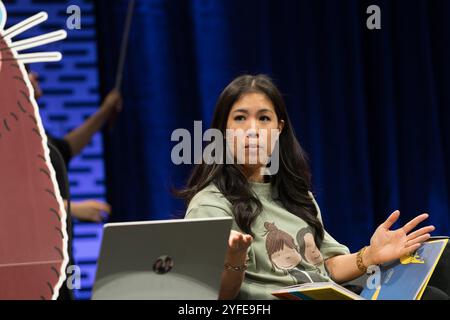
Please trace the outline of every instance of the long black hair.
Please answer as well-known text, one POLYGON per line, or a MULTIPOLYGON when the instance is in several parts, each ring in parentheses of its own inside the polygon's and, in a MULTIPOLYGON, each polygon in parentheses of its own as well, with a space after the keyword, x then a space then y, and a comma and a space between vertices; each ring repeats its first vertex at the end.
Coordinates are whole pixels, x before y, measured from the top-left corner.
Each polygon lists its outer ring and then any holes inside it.
MULTIPOLYGON (((279 137, 279 165, 278 172, 270 177, 271 186, 277 201, 281 203, 287 211, 304 220, 314 231, 315 241, 319 248, 324 236, 323 226, 318 218, 318 213, 308 193, 312 189, 311 182, 311 175, 307 155, 297 140, 286 110, 284 100, 280 92, 269 77, 264 75, 243 75, 232 81, 222 92, 217 102, 211 127, 220 130, 225 138, 222 142, 214 141, 210 143, 221 143, 225 145, 226 129, 229 114, 233 106, 245 93, 263 93, 273 104, 279 121, 284 120, 284 126, 279 137)), ((195 167, 188 181, 185 189, 177 192, 178 196, 183 197, 188 204, 195 195, 213 182, 219 190, 232 205, 232 210, 237 224, 243 232, 253 235, 251 228, 253 222, 262 210, 262 205, 256 194, 252 191, 250 184, 239 165, 233 164, 225 164, 225 153, 223 162, 210 164, 202 163, 195 167)))

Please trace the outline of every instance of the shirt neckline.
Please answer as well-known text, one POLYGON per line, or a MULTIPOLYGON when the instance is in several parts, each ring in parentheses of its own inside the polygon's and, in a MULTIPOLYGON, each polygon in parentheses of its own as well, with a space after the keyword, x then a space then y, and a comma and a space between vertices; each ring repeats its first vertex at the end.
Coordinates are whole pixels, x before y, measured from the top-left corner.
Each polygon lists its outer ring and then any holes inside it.
POLYGON ((265 183, 257 182, 250 182, 250 185, 253 191, 259 196, 270 197, 271 195, 271 189, 272 187, 270 182, 265 183))

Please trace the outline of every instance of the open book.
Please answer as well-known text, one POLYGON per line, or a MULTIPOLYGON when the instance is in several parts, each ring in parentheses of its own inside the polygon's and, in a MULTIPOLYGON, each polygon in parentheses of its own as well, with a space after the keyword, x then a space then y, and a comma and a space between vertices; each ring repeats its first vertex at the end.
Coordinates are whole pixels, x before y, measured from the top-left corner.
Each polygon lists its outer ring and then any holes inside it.
POLYGON ((313 283, 307 283, 286 287, 271 293, 277 297, 282 299, 301 300, 363 300, 364 298, 341 286, 333 282, 317 282, 313 283))
POLYGON ((291 286, 272 292, 273 295, 283 299, 320 300, 420 300, 427 285, 449 240, 448 237, 433 237, 422 245, 417 251, 410 255, 390 263, 379 266, 379 269, 367 279, 365 286, 360 296, 334 282, 324 282, 308 283, 291 286))

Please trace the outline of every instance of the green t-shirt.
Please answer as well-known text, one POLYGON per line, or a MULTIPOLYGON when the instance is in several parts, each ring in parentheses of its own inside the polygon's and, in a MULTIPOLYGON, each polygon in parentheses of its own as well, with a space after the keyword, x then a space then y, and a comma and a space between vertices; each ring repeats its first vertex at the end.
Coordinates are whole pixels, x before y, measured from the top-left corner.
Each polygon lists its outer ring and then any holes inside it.
MULTIPOLYGON (((238 298, 243 299, 275 299, 271 292, 285 286, 308 282, 331 281, 324 264, 325 260, 337 255, 348 254, 350 250, 345 246, 340 244, 326 232, 324 240, 319 251, 316 246, 311 229, 305 221, 290 213, 279 203, 273 200, 270 183, 251 183, 251 187, 260 200, 263 206, 262 213, 257 217, 252 225, 252 230, 254 234, 254 239, 248 251, 248 268, 238 298)), ((194 196, 188 207, 185 218, 190 219, 229 216, 233 217, 231 204, 218 189, 215 185, 211 184, 194 196)), ((308 192, 318 212, 321 222, 320 209, 311 192, 308 192)), ((232 229, 242 233, 234 220, 232 229)))

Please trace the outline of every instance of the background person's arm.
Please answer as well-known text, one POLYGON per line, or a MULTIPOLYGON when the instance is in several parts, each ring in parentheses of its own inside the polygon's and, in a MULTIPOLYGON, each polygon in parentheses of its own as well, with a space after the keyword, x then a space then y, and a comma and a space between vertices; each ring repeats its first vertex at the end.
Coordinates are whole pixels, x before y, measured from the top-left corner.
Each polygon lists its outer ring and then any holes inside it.
MULTIPOLYGON (((99 223, 103 221, 111 212, 111 206, 108 204, 100 201, 94 200, 87 200, 85 201, 75 202, 71 202, 71 216, 84 222, 92 222, 99 223)), ((67 211, 67 200, 64 200, 64 204, 67 211)))
POLYGON ((100 130, 108 119, 121 111, 122 99, 120 93, 116 90, 112 90, 107 96, 98 111, 86 120, 82 125, 68 133, 64 138, 70 145, 73 156, 78 155, 82 150, 91 140, 94 134, 100 130))

